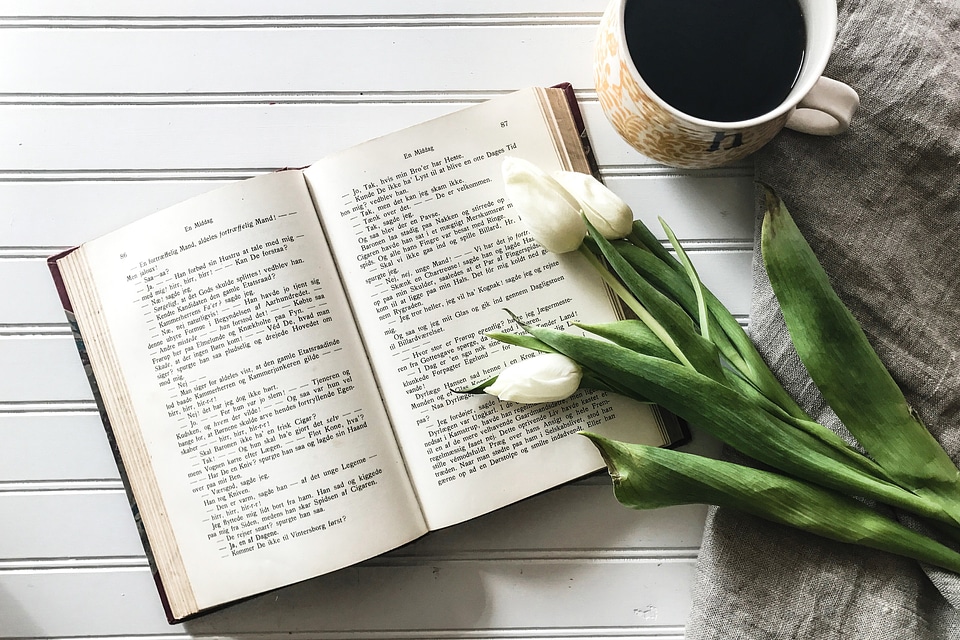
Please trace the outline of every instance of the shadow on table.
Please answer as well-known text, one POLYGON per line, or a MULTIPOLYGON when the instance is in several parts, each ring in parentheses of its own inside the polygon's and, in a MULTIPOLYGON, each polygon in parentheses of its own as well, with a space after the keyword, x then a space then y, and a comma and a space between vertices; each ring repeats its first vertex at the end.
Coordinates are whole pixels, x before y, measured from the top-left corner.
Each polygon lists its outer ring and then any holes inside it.
POLYGON ((464 628, 476 628, 486 607, 486 592, 476 568, 447 560, 407 559, 386 556, 268 593, 185 623, 184 628, 193 635, 220 635, 234 633, 383 631, 464 628))
POLYGON ((437 531, 399 549, 355 566, 263 595, 184 624, 188 632, 198 635, 268 632, 407 632, 461 629, 498 629, 532 625, 545 627, 577 624, 576 604, 570 605, 569 620, 564 620, 565 602, 590 584, 599 585, 607 571, 597 560, 654 557, 663 553, 693 556, 699 546, 704 510, 696 506, 645 512, 629 510, 615 502, 607 475, 597 474, 453 527, 437 531))
POLYGON ((4 587, 0 586, 0 635, 7 637, 39 637, 45 634, 43 629, 31 616, 27 609, 13 596, 4 587))

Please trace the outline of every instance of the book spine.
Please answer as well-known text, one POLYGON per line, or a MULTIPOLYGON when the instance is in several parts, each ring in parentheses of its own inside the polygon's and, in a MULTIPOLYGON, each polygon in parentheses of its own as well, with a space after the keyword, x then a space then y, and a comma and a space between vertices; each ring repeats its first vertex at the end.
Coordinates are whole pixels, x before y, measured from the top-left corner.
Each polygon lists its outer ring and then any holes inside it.
MULTIPOLYGON (((597 180, 602 181, 596 155, 591 144, 585 122, 573 87, 571 83, 561 83, 551 87, 562 90, 568 104, 579 139, 591 173, 597 180)), ((686 422, 658 406, 652 405, 651 409, 663 439, 668 443, 668 448, 675 448, 689 442, 691 436, 689 428, 686 422)))
POLYGON ((567 100, 572 117, 591 173, 597 180, 601 180, 598 162, 590 141, 584 118, 574 91, 572 83, 560 83, 552 87, 563 91, 564 96, 567 100))
POLYGON ((141 519, 138 505, 132 492, 124 464, 119 451, 111 424, 105 409, 101 394, 86 351, 85 344, 70 301, 58 263, 59 260, 77 249, 76 247, 47 258, 47 264, 55 285, 63 309, 73 337, 76 348, 98 409, 99 415, 124 488, 154 581, 168 622, 172 624, 181 621, 173 615, 166 592, 161 580, 146 532, 141 519))

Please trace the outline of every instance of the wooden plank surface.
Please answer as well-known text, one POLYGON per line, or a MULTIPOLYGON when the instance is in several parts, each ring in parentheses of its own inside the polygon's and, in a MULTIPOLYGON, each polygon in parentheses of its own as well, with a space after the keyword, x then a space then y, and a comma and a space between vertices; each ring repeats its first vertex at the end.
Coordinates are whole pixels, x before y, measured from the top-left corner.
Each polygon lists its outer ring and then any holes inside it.
MULTIPOLYGON (((289 166, 301 166, 348 145, 529 85, 571 81, 580 99, 604 178, 651 226, 662 215, 684 240, 707 283, 745 323, 749 308, 753 207, 752 167, 748 164, 698 173, 662 168, 628 148, 605 122, 591 84, 592 39, 605 3, 600 0, 391 0, 159 2, 12 0, 0 5, 0 253, 0 637, 51 638, 101 637, 386 638, 682 638, 705 510, 698 506, 635 513, 616 504, 605 476, 596 475, 454 528, 440 531, 374 561, 266 595, 185 625, 167 626, 86 381, 46 272, 44 257, 184 199, 239 179, 289 166)), ((697 438, 692 449, 712 453, 716 444, 697 438)))

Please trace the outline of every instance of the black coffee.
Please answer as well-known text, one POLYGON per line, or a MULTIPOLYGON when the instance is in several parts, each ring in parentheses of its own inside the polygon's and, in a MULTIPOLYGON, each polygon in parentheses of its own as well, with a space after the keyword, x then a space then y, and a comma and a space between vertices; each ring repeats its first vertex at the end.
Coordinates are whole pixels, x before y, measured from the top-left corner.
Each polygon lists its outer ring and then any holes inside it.
POLYGON ((803 16, 797 0, 627 0, 625 7, 624 23, 628 49, 638 71, 650 88, 663 100, 683 113, 703 119, 725 122, 741 121, 761 115, 777 107, 789 93, 799 73, 805 46, 805 30, 803 16))

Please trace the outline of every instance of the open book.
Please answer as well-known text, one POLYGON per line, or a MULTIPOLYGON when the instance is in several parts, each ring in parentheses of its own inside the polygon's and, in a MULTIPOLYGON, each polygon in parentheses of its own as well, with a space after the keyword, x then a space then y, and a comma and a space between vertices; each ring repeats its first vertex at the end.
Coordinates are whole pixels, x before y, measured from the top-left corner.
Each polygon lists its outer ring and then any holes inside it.
POLYGON ((491 397, 453 393, 487 378, 523 354, 481 334, 511 328, 505 308, 539 325, 617 320, 618 307, 580 255, 548 255, 529 237, 504 198, 500 165, 505 153, 525 158, 545 168, 590 171, 579 114, 569 88, 523 90, 337 153, 303 170, 287 170, 232 184, 166 209, 49 260, 89 371, 171 622, 216 606, 348 566, 404 544, 430 531, 464 521, 599 469, 604 464, 589 441, 574 433, 584 428, 625 440, 664 446, 683 437, 677 423, 646 406, 602 393, 581 392, 565 402, 539 406, 509 405, 491 397))

